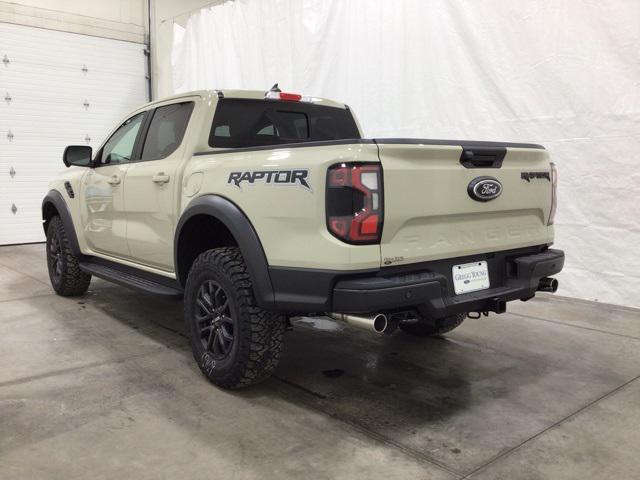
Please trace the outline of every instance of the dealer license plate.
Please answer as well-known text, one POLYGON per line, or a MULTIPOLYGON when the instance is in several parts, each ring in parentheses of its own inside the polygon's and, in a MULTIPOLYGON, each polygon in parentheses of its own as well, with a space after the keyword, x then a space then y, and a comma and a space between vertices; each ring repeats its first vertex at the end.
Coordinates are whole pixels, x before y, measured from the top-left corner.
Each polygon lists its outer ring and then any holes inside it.
POLYGON ((490 283, 487 262, 485 261, 479 261, 471 263, 463 264, 453 266, 452 273, 454 288, 456 295, 466 293, 487 289, 490 287, 490 283))

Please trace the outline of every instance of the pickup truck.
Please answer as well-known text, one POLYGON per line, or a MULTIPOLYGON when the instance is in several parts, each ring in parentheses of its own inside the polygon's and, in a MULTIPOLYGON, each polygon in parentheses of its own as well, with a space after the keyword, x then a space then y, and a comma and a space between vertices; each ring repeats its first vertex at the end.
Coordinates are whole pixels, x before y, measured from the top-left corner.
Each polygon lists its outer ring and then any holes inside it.
POLYGON ((94 154, 90 146, 68 146, 62 160, 70 168, 53 180, 42 205, 49 275, 54 291, 65 297, 85 294, 93 276, 156 294, 183 297, 185 319, 194 357, 203 373, 217 386, 233 389, 259 382, 274 372, 282 351, 284 334, 292 316, 325 316, 382 334, 398 330, 414 336, 441 335, 460 325, 467 316, 504 312, 508 301, 530 299, 539 291, 555 292, 559 283, 551 277, 563 268, 564 252, 553 248, 557 172, 544 147, 532 144, 416 139, 365 139, 350 107, 330 100, 283 92, 276 85, 269 91, 216 90, 186 93, 143 106, 123 119, 94 154))

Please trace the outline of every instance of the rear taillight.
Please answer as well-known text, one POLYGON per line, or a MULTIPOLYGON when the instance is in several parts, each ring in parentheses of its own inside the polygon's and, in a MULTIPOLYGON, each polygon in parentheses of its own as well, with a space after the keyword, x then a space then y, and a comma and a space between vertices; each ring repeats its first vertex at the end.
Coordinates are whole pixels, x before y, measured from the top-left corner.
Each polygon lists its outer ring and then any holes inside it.
POLYGON ((328 231, 344 242, 355 244, 372 244, 380 242, 383 223, 383 199, 382 170, 380 164, 361 163, 343 164, 334 165, 329 168, 327 176, 326 209, 328 231))
POLYGON ((552 192, 551 205, 549 217, 548 221, 548 225, 553 225, 555 218, 557 206, 557 184, 558 176, 557 169, 555 163, 551 162, 550 164, 551 168, 551 182, 552 192))

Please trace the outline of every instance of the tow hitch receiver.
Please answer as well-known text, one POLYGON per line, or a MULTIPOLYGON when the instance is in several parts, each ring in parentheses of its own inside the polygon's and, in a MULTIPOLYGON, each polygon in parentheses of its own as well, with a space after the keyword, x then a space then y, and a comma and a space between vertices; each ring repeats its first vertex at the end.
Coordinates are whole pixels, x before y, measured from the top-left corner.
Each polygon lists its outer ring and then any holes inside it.
POLYGON ((505 300, 498 297, 495 297, 489 300, 489 311, 492 311, 499 314, 506 312, 506 302, 505 300))
POLYGON ((506 301, 498 297, 494 297, 489 300, 488 310, 483 311, 469 312, 467 314, 468 317, 472 319, 479 319, 483 315, 488 317, 489 311, 494 312, 499 314, 506 312, 506 301))

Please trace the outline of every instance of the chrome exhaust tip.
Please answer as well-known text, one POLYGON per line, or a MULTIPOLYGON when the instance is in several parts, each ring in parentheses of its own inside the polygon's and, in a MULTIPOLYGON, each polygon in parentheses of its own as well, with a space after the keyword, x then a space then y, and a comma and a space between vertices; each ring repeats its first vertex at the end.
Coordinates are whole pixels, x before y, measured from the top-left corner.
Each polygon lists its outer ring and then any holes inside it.
POLYGON ((383 334, 389 329, 389 324, 387 316, 383 314, 376 314, 373 319, 373 326, 374 332, 379 334, 383 334))
POLYGON ((540 280, 537 290, 540 291, 554 293, 557 291, 559 284, 558 280, 554 278, 546 277, 540 280))
POLYGON ((361 316, 338 313, 327 313, 327 316, 335 320, 343 322, 354 327, 375 332, 373 333, 382 334, 389 333, 392 329, 388 317, 384 314, 380 313, 369 316, 361 316))

